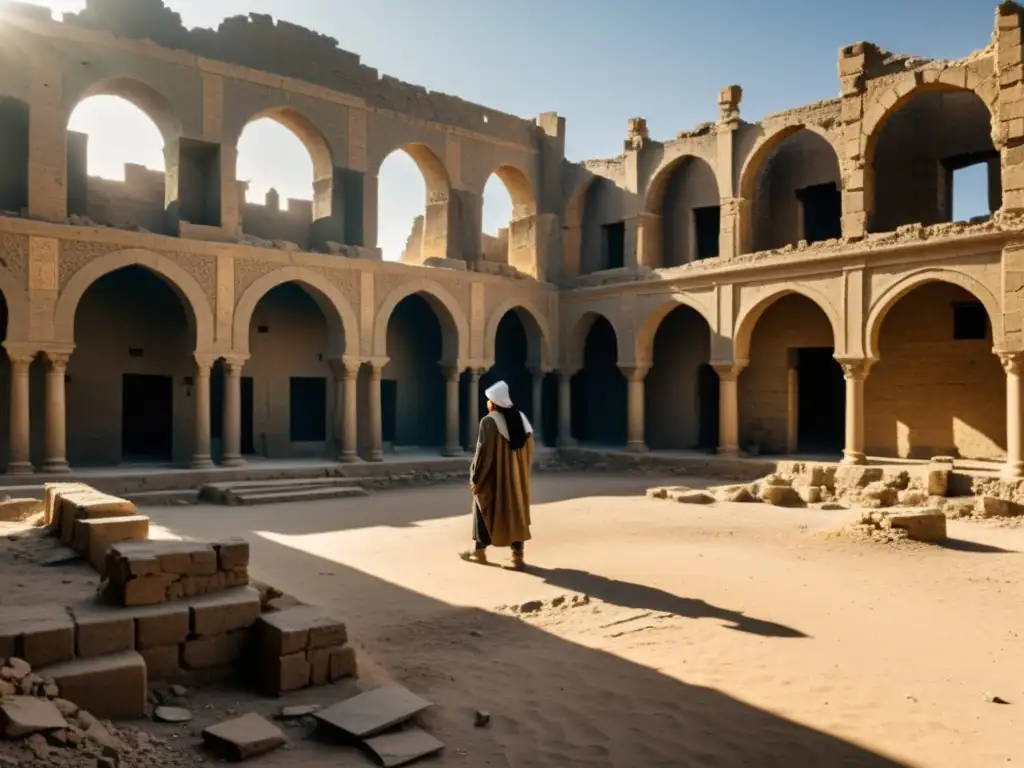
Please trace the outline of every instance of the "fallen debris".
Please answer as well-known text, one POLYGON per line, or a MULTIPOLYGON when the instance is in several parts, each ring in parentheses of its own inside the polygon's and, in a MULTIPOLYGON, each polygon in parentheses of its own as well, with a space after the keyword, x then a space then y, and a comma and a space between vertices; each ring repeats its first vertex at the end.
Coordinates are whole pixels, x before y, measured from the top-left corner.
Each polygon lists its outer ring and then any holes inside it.
POLYGON ((384 768, 396 768, 437 753, 444 749, 444 744, 428 733, 418 728, 410 728, 365 740, 366 747, 372 751, 384 768))
POLYGON ((203 730, 202 735, 205 744, 215 751, 226 753, 238 761, 265 754, 284 745, 287 741, 283 732, 271 723, 255 713, 249 713, 240 717, 213 725, 203 730))
POLYGON ((360 694, 331 706, 314 714, 314 718, 325 725, 357 738, 367 738, 383 732, 409 720, 432 706, 432 703, 399 686, 389 686, 360 694))

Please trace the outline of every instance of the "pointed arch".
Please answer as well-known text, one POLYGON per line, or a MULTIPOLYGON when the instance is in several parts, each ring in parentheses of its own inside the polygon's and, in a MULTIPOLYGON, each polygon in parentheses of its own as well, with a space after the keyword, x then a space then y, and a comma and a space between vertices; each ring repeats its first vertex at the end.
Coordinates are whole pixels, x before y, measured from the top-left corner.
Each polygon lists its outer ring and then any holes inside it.
POLYGON ((469 359, 469 325, 456 299, 444 288, 432 280, 421 279, 404 282, 385 297, 376 315, 373 336, 373 356, 380 358, 387 358, 387 334, 389 321, 394 310, 403 299, 415 294, 422 296, 430 305, 437 316, 442 328, 443 336, 443 353, 444 361, 451 364, 465 365, 469 359))
POLYGON ((741 306, 735 327, 734 342, 734 359, 738 362, 750 360, 750 345, 753 333, 758 321, 766 310, 786 295, 798 294, 810 300, 825 314, 831 327, 836 354, 841 354, 845 347, 845 335, 841 318, 837 310, 819 289, 805 284, 795 284, 775 289, 760 298, 754 303, 745 307, 741 306))
POLYGON ((512 311, 517 313, 527 330, 528 354, 528 364, 533 365, 546 366, 552 364, 551 336, 548 324, 544 316, 530 301, 519 298, 513 298, 505 301, 492 312, 486 327, 484 359, 490 361, 495 359, 495 348, 498 329, 501 321, 508 312, 512 311))
POLYGON ((170 100, 162 91, 138 76, 134 75, 98 79, 88 84, 79 91, 71 91, 64 93, 65 105, 65 127, 77 107, 87 99, 97 96, 114 96, 125 100, 135 106, 148 116, 159 129, 166 146, 184 134, 184 126, 182 118, 170 100))
POLYGON ((696 297, 681 291, 672 294, 652 309, 646 316, 638 327, 635 339, 635 360, 640 364, 650 364, 653 359, 653 350, 654 340, 659 328, 666 317, 681 306, 689 307, 699 314, 707 323, 709 329, 712 333, 715 326, 714 315, 707 306, 696 297))

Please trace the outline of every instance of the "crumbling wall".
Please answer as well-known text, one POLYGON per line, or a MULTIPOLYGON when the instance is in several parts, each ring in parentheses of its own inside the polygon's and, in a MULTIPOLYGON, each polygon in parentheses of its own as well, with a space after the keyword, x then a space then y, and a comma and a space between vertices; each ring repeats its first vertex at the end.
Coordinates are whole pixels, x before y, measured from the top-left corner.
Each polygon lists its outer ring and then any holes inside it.
POLYGON ((497 236, 492 236, 486 233, 482 233, 481 240, 482 255, 485 261, 500 264, 504 264, 508 263, 509 246, 509 228, 500 228, 497 233, 497 236))
POLYGON ((288 198, 284 210, 280 206, 279 194, 273 189, 266 194, 265 205, 246 201, 241 207, 242 217, 242 227, 245 234, 267 240, 281 240, 294 243, 304 250, 308 250, 311 246, 310 229, 311 231, 313 205, 311 200, 288 198))
POLYGON ((361 64, 359 55, 337 48, 337 40, 306 28, 257 13, 225 19, 216 30, 184 27, 179 14, 170 9, 160 0, 87 0, 84 11, 64 15, 64 23, 91 29, 111 32, 120 37, 138 40, 149 39, 158 44, 209 58, 301 80, 362 98, 372 107, 393 110, 423 119, 468 129, 530 145, 537 129, 534 122, 378 74, 377 70, 361 64))
POLYGON ((87 205, 85 215, 94 222, 123 229, 140 229, 156 233, 164 233, 166 226, 164 188, 165 190, 165 175, 163 171, 156 171, 137 164, 125 164, 125 181, 110 180, 98 177, 87 177, 87 205))
POLYGON ((714 169, 703 158, 687 157, 676 165, 667 184, 661 208, 662 225, 662 263, 654 266, 673 267, 692 261, 697 257, 697 234, 694 209, 718 206, 720 202, 720 195, 714 169))

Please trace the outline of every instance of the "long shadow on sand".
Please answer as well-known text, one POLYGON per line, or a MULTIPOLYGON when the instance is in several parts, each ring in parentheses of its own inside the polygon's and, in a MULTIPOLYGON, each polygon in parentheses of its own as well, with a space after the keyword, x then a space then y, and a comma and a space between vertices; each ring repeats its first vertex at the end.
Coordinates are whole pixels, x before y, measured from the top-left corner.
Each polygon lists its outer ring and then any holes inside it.
MULTIPOLYGON (((690 684, 614 654, 579 645, 509 616, 446 603, 340 563, 264 538, 250 522, 229 532, 250 540, 253 576, 303 600, 316 603, 348 620, 354 639, 395 679, 438 705, 424 716, 425 728, 450 746, 438 765, 563 767, 573 765, 589 768, 791 766, 809 768, 907 768, 906 764, 739 700, 714 689, 690 684), (493 712, 490 728, 478 729, 472 725, 476 708, 493 712), (316 576, 329 570, 329 580, 316 576)), ((618 603, 730 621, 739 629, 774 636, 801 636, 797 632, 705 604, 586 574, 548 571, 554 582, 618 603)), ((207 521, 175 527, 180 535, 219 536, 207 521)), ((287 536, 295 532, 279 522, 274 529, 287 536)))
POLYGON ((742 613, 718 607, 699 599, 682 597, 659 589, 629 582, 617 580, 575 569, 547 569, 529 565, 526 572, 541 577, 548 584, 571 591, 586 594, 603 602, 625 608, 677 615, 682 618, 698 619, 707 618, 728 622, 727 628, 766 637, 783 638, 807 638, 803 632, 781 624, 750 617, 742 613))

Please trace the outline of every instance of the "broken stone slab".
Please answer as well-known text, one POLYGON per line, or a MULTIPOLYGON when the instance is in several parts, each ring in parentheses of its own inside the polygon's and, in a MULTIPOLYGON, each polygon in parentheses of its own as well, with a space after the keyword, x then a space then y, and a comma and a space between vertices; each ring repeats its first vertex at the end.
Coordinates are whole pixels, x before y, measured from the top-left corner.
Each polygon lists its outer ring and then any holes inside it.
POLYGON ((318 712, 313 716, 320 722, 329 727, 334 728, 354 737, 365 739, 380 733, 409 720, 432 706, 432 703, 400 686, 388 686, 354 696, 318 712))
POLYGON ((285 720, 298 719, 315 714, 321 709, 321 705, 316 704, 310 705, 295 705, 283 707, 277 716, 277 719, 285 720))
POLYGON ((261 615, 258 623, 260 636, 260 652, 266 656, 283 656, 302 651, 344 645, 347 641, 347 631, 344 624, 316 606, 301 605, 261 615))
POLYGON ((203 730, 202 735, 204 743, 213 750, 227 753, 239 761, 265 754, 286 744, 287 740, 283 732, 277 727, 257 714, 249 713, 240 717, 213 725, 203 730))
POLYGON ((883 526, 887 522, 889 527, 906 531, 908 538, 921 542, 932 543, 944 540, 947 536, 947 518, 941 510, 931 509, 907 509, 887 514, 883 526))
POLYGON ((747 485, 728 485, 724 486, 719 486, 707 489, 714 495, 716 500, 721 502, 744 503, 749 503, 757 500, 747 485))
POLYGON ((679 503, 702 505, 711 504, 716 501, 714 496, 706 491, 700 490, 687 489, 680 491, 669 491, 668 498, 679 503))
POLYGON ((30 498, 18 498, 0 501, 0 521, 7 522, 22 522, 36 515, 44 512, 45 508, 42 500, 30 498))
POLYGON ((811 504, 820 503, 822 494, 820 486, 807 485, 796 488, 798 494, 803 502, 807 504, 811 504))
POLYGON ((160 722, 176 724, 188 722, 192 720, 192 715, 190 711, 184 708, 169 706, 159 706, 154 709, 153 718, 160 722))
POLYGON ((397 768, 438 753, 444 749, 444 744, 430 734, 418 728, 410 728, 385 734, 365 740, 366 747, 373 753, 384 768, 397 768))
POLYGON ((7 738, 20 738, 36 733, 67 728, 68 724, 57 707, 50 701, 27 696, 11 696, 0 700, 0 727, 7 738))
POLYGON ((788 485, 776 485, 766 484, 761 486, 759 493, 759 498, 765 503, 776 506, 789 507, 797 507, 805 505, 797 491, 788 485))
POLYGON ((976 502, 975 514, 981 517, 1016 517, 1024 515, 1024 506, 1009 500, 999 498, 987 495, 979 496, 976 502))

